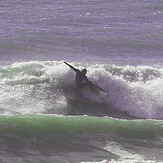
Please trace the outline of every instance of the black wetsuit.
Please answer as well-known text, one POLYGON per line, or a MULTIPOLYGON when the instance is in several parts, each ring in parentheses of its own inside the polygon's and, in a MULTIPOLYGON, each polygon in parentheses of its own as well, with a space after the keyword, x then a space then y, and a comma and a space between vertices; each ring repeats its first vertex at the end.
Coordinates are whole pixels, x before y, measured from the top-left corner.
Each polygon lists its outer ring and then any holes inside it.
POLYGON ((78 88, 82 88, 85 87, 85 86, 90 84, 90 82, 87 78, 86 75, 79 70, 77 69, 75 69, 76 74, 76 78, 75 79, 76 85, 78 88))
POLYGON ((78 88, 82 88, 88 85, 91 86, 91 82, 89 81, 84 73, 70 65, 66 62, 63 62, 66 64, 72 69, 76 72, 76 76, 75 81, 76 85, 78 88))

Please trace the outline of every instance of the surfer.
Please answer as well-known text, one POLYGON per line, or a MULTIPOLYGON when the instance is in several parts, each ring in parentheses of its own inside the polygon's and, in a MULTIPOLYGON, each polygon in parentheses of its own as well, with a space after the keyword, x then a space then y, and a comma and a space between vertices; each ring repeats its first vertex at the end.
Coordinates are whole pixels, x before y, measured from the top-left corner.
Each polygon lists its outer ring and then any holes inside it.
POLYGON ((76 72, 75 82, 77 87, 79 88, 83 88, 83 87, 87 86, 91 87, 89 88, 92 89, 92 85, 91 81, 89 81, 86 75, 87 71, 88 70, 84 69, 80 71, 80 70, 75 68, 71 65, 66 62, 63 62, 76 72))

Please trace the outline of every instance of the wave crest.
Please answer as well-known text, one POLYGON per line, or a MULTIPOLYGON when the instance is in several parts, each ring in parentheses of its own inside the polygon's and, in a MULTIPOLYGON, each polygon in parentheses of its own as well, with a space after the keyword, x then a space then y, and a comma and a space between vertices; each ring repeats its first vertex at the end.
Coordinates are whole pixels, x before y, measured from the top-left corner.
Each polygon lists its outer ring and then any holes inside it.
POLYGON ((163 117, 163 101, 162 97, 163 91, 163 69, 146 66, 140 66, 136 67, 130 66, 123 67, 112 65, 91 65, 79 63, 70 63, 75 67, 80 69, 87 68, 88 72, 87 76, 89 80, 103 88, 107 94, 105 98, 92 93, 88 88, 79 91, 75 86, 74 82, 75 74, 73 71, 62 62, 52 61, 42 62, 30 62, 16 63, 12 65, 4 67, 0 67, 0 88, 1 86, 0 95, 0 103, 1 113, 31 113, 35 113, 50 112, 58 114, 69 114, 72 109, 72 102, 75 109, 82 113, 83 104, 85 103, 87 108, 93 107, 97 104, 96 112, 98 109, 100 114, 100 108, 104 106, 105 108, 116 110, 122 112, 126 112, 130 115, 136 117, 162 119, 163 117))

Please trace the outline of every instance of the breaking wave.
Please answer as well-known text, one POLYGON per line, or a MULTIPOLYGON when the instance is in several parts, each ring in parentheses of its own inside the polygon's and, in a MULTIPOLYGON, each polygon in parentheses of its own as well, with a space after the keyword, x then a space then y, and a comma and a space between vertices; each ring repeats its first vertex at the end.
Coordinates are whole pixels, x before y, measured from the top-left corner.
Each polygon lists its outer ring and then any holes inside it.
POLYGON ((127 114, 135 117, 144 118, 163 119, 163 100, 162 96, 163 92, 163 68, 158 68, 146 66, 127 66, 123 67, 112 65, 102 64, 104 65, 92 65, 80 63, 69 63, 80 69, 85 68, 89 71, 87 75, 89 80, 103 88, 108 93, 106 97, 94 94, 87 87, 80 91, 76 88, 74 83, 75 73, 62 62, 51 61, 42 62, 38 61, 30 62, 15 63, 11 65, 0 67, 0 108, 1 114, 22 114, 45 113, 63 114, 64 115, 70 114, 74 111, 77 110, 76 114, 81 114, 85 108, 94 109, 100 113, 110 109, 127 114), (100 108, 106 108, 101 110, 100 108))

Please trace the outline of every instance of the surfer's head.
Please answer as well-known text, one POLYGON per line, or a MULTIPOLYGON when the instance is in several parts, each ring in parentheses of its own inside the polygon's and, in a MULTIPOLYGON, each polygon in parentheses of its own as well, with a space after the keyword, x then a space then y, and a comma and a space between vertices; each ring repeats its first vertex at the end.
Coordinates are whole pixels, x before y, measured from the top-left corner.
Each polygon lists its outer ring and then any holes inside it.
POLYGON ((81 72, 84 74, 88 73, 87 72, 86 68, 85 70, 84 68, 81 72))

